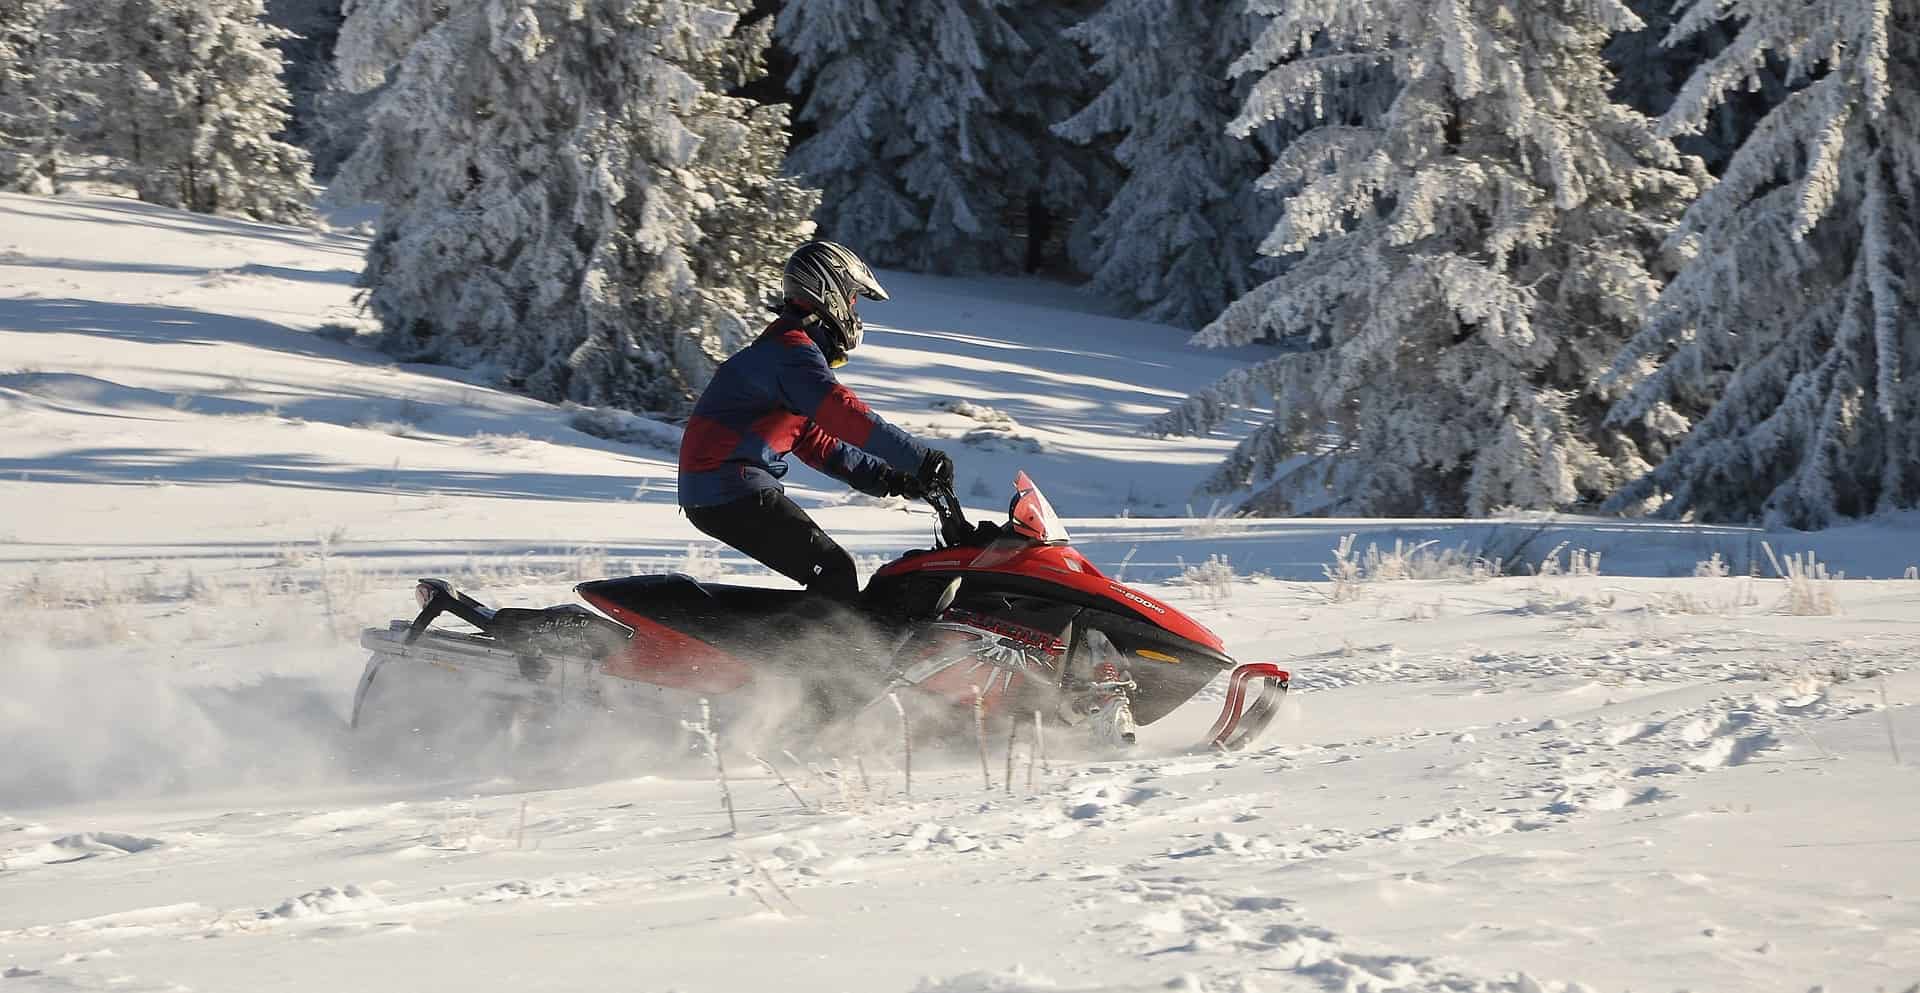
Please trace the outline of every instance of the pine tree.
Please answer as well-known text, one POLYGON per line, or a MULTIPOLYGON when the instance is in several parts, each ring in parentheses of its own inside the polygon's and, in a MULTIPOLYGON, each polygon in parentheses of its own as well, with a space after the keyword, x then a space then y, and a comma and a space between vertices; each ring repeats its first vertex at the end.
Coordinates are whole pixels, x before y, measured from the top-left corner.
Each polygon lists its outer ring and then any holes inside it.
POLYGON ((96 61, 107 68, 96 85, 100 106, 96 124, 106 149, 122 161, 126 177, 143 200, 200 212, 229 214, 282 223, 305 223, 311 219, 311 175, 306 153, 274 137, 287 125, 289 98, 280 78, 281 59, 273 44, 285 33, 263 22, 261 0, 75 0, 86 17, 104 26, 96 61))
POLYGON ((787 137, 785 110, 723 95, 760 69, 768 28, 735 30, 746 0, 467 0, 442 9, 409 0, 373 0, 350 7, 341 42, 341 77, 361 87, 386 86, 371 109, 367 139, 341 169, 337 184, 385 206, 363 279, 392 351, 410 358, 480 367, 539 398, 650 410, 681 410, 717 363, 759 330, 750 313, 778 292, 780 263, 810 233, 814 194, 777 174, 787 137))
POLYGON ((1057 271, 1084 272, 1092 269, 1101 207, 1112 199, 1123 177, 1110 139, 1085 142, 1058 133, 1056 126, 1095 99, 1101 88, 1092 55, 1070 35, 1071 29, 1099 9, 1101 0, 1028 0, 1009 15, 1031 55, 988 75, 996 105, 1005 108, 1030 157, 1031 168, 1012 177, 1024 180, 1024 217, 1018 227, 1025 238, 1025 272, 1057 271))
POLYGON ((1080 143, 1116 136, 1115 157, 1128 173, 1100 214, 1090 265, 1092 289, 1150 320, 1197 328, 1217 317, 1228 302, 1247 293, 1260 281, 1258 245, 1278 219, 1278 203, 1254 187, 1276 146, 1271 125, 1244 139, 1228 135, 1227 128, 1245 101, 1251 80, 1230 81, 1227 68, 1251 45, 1254 19, 1244 13, 1242 0, 1112 0, 1070 33, 1096 57, 1095 72, 1107 82, 1101 93, 1056 127, 1059 133, 1080 143))
POLYGON ((34 193, 59 193, 61 164, 77 112, 87 105, 88 98, 82 87, 92 67, 77 57, 74 43, 85 38, 92 29, 75 21, 60 0, 0 0, 0 189, 34 193))
POLYGON ((309 151, 316 175, 329 176, 352 147, 339 147, 326 116, 334 72, 332 55, 343 19, 342 0, 267 0, 266 17, 270 24, 287 32, 277 44, 284 66, 284 79, 290 98, 290 118, 284 139, 309 151))
POLYGON ((1018 79, 1060 81, 1056 59, 1071 47, 1057 30, 1064 23, 1054 5, 1038 0, 936 0, 880 5, 866 0, 789 0, 778 16, 776 32, 796 63, 788 85, 803 98, 798 116, 818 129, 790 153, 787 168, 824 191, 819 219, 822 235, 847 244, 877 264, 944 273, 1018 270, 1027 260, 1015 227, 1033 197, 1056 201, 1086 196, 1078 178, 1042 157, 1044 127, 1034 127, 1018 107, 1045 108, 1050 93, 1009 84, 1018 79))
MULTIPOLYGON (((1736 21, 1724 20, 1695 25, 1690 34, 1675 36, 1673 29, 1682 15, 1674 0, 1627 0, 1628 5, 1643 22, 1641 29, 1619 33, 1606 48, 1606 57, 1617 73, 1614 98, 1656 118, 1667 113, 1692 73, 1731 43, 1739 27, 1736 21)), ((1681 153, 1699 156, 1710 174, 1719 175, 1736 149, 1763 116, 1787 95, 1786 82, 1775 61, 1758 68, 1750 82, 1712 110, 1700 131, 1670 136, 1681 153)))
POLYGON ((1615 423, 1644 425, 1675 444, 1658 468, 1623 489, 1610 506, 1627 511, 1650 503, 1666 514, 1820 527, 1840 517, 1920 504, 1920 399, 1913 376, 1920 367, 1920 290, 1908 275, 1920 251, 1920 5, 1910 0, 1851 0, 1789 5, 1751 0, 1698 0, 1674 30, 1682 40, 1729 17, 1744 22, 1732 43, 1695 72, 1661 124, 1681 135, 1701 129, 1712 111, 1774 65, 1784 64, 1792 94, 1768 114, 1731 159, 1722 178, 1691 207, 1673 240, 1692 257, 1662 294, 1648 327, 1622 352, 1613 373, 1633 390, 1612 411, 1615 423))
MULTIPOLYGON (((351 93, 365 93, 382 87, 396 71, 415 43, 441 23, 453 8, 443 0, 342 0, 342 20, 335 46, 335 66, 339 85, 351 93)), ((473 0, 463 0, 463 6, 470 6, 473 0)))
POLYGON ((1272 16, 1238 69, 1263 72, 1234 128, 1240 132, 1306 108, 1319 124, 1288 145, 1262 182, 1285 195, 1285 210, 1262 251, 1292 258, 1282 274, 1238 300, 1195 339, 1202 344, 1231 346, 1275 334, 1288 351, 1227 377, 1155 423, 1162 432, 1199 433, 1271 396, 1272 416, 1244 441, 1210 482, 1217 491, 1260 485, 1253 507, 1268 512, 1482 515, 1503 507, 1564 508, 1596 502, 1645 466, 1627 431, 1600 428, 1607 404, 1597 379, 1658 292, 1654 260, 1662 238, 1695 187, 1678 156, 1642 115, 1609 100, 1612 79, 1599 54, 1610 33, 1639 24, 1617 0, 1416 0, 1390 5, 1354 0, 1255 0, 1252 9, 1272 16))

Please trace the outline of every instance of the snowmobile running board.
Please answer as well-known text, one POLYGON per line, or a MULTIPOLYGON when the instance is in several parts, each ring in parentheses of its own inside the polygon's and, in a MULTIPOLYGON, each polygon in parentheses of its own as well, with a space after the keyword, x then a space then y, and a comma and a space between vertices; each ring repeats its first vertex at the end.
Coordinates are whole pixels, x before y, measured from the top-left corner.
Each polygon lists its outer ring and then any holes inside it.
POLYGON ((1277 715, 1279 704, 1289 688, 1290 673, 1271 663, 1247 663, 1233 669, 1221 713, 1209 733, 1208 742, 1211 747, 1231 751, 1245 747, 1263 731, 1277 715), (1265 680, 1260 694, 1251 707, 1245 706, 1247 684, 1254 679, 1265 680))

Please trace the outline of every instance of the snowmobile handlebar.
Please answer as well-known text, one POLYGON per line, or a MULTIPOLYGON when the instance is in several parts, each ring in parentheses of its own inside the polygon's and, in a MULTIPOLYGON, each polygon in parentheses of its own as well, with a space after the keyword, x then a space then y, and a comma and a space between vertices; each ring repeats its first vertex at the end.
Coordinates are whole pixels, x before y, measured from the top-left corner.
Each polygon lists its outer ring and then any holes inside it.
POLYGON ((948 485, 928 490, 924 495, 924 499, 935 512, 940 526, 940 542, 942 547, 956 547, 975 543, 976 529, 966 518, 952 486, 948 485))

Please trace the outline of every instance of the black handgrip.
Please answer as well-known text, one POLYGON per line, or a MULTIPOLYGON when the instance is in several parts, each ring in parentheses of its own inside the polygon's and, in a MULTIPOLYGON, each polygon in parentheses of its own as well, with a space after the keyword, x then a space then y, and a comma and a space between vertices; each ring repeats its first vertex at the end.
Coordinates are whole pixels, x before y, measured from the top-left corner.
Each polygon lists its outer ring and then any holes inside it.
POLYGON ((966 519, 953 489, 948 485, 928 491, 925 495, 925 501, 935 510, 940 526, 940 538, 943 547, 955 547, 967 544, 974 534, 974 528, 966 519))

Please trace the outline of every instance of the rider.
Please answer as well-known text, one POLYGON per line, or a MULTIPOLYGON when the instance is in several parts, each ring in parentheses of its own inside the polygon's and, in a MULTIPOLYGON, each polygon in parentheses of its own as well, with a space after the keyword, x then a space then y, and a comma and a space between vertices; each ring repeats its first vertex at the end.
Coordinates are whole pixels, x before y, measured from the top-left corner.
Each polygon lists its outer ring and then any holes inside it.
POLYGON ((697 529, 736 548, 814 592, 849 602, 860 594, 853 559, 785 494, 779 480, 787 474, 789 454, 869 495, 919 497, 931 489, 952 487, 954 462, 946 453, 930 448, 874 413, 832 374, 860 343, 864 326, 855 311, 857 296, 888 300, 871 271, 851 250, 828 241, 803 244, 784 264, 783 303, 774 321, 747 347, 721 364, 698 400, 686 427, 679 454, 679 503, 697 529))

